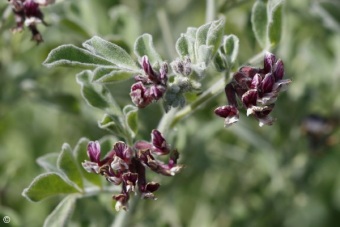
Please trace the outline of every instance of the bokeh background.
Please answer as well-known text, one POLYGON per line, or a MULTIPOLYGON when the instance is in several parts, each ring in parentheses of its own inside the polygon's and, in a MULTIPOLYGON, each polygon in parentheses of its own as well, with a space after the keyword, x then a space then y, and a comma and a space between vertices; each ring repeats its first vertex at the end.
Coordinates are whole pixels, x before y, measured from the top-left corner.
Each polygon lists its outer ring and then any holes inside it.
MULTIPOLYGON (((288 91, 281 95, 273 112, 278 121, 273 126, 260 128, 255 120, 242 115, 239 123, 229 128, 223 128, 223 119, 214 116, 212 109, 227 102, 222 94, 211 100, 208 104, 180 123, 170 135, 172 145, 181 151, 181 162, 186 166, 182 173, 171 179, 154 175, 148 176, 162 185, 157 193, 158 201, 140 200, 130 212, 128 226, 295 226, 299 227, 340 226, 340 148, 339 144, 340 78, 340 5, 339 1, 313 0, 287 0, 284 5, 284 22, 281 42, 273 52, 285 62, 286 77, 293 81, 288 91)), ((98 111, 86 105, 80 94, 80 88, 74 77, 80 69, 66 68, 47 69, 41 64, 53 48, 68 43, 80 46, 82 42, 96 35, 121 45, 131 52, 135 40, 141 33, 149 33, 153 35, 157 49, 165 59, 173 59, 175 39, 190 26, 197 27, 206 22, 206 0, 164 0, 160 1, 144 0, 100 0, 64 0, 42 9, 49 27, 38 26, 46 42, 38 45, 31 41, 29 31, 12 34, 10 29, 15 23, 7 2, 2 0, 0 7, 0 216, 11 216, 12 222, 6 225, 0 219, 0 226, 42 226, 44 220, 62 198, 54 197, 38 203, 31 203, 21 196, 23 189, 27 187, 34 177, 44 171, 35 162, 39 156, 53 152, 59 152, 63 143, 69 143, 73 148, 82 136, 95 141, 108 133, 98 128, 97 121, 102 117, 98 111), (164 35, 162 27, 167 16, 172 33, 164 35)), ((216 5, 216 15, 224 15, 226 19, 225 34, 234 34, 240 38, 239 66, 261 51, 252 32, 250 18, 253 0, 217 0, 216 5)), ((110 193, 79 200, 69 226, 110 226, 115 217, 110 193)), ((139 138, 149 140, 149 131, 157 125, 162 113, 161 105, 156 104, 139 112, 140 128, 139 138)), ((127 90, 132 81, 128 81, 109 87, 121 105, 130 102, 127 90)), ((220 75, 216 73, 208 81, 216 81, 220 75)))

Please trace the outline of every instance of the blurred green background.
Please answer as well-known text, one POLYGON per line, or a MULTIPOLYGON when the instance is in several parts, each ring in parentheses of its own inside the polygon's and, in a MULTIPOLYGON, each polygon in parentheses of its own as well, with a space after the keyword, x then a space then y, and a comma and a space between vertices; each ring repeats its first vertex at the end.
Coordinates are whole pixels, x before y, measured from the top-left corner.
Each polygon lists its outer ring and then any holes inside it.
MULTIPOLYGON (((340 148, 339 144, 340 76, 340 3, 336 1, 288 0, 284 6, 284 23, 282 40, 274 53, 285 62, 286 77, 293 81, 288 91, 280 96, 273 114, 278 120, 273 126, 260 128, 256 120, 248 118, 243 114, 239 123, 229 128, 223 128, 223 119, 214 116, 213 109, 227 102, 221 93, 204 107, 182 121, 170 135, 172 145, 178 148, 181 154, 180 162, 186 166, 182 173, 171 179, 150 174, 148 179, 158 181, 162 186, 156 194, 158 201, 140 200, 131 213, 128 226, 310 226, 340 226, 340 148)), ((0 1, 1 30, 0 49, 0 216, 11 216, 12 222, 6 225, 0 219, 0 226, 41 226, 46 217, 61 199, 54 197, 38 203, 31 203, 21 196, 22 191, 42 170, 35 161, 39 156, 53 152, 59 152, 63 143, 68 143, 73 147, 82 136, 95 141, 108 133, 96 127, 101 115, 98 111, 86 105, 80 95, 80 88, 75 79, 75 75, 80 69, 67 68, 47 69, 41 65, 50 50, 60 45, 69 43, 80 46, 82 42, 96 35, 121 45, 131 53, 134 40, 142 33, 152 33, 157 48, 164 59, 172 59, 175 51, 174 44, 179 35, 190 26, 197 27, 205 23, 206 0, 164 0, 160 1, 144 0, 100 0, 86 0, 76 1, 66 0, 42 9, 49 27, 38 26, 46 42, 38 45, 31 41, 29 31, 12 34, 9 28, 14 27, 14 19, 6 1, 0 1), (169 18, 171 34, 162 34, 165 16, 169 18)), ((250 24, 251 8, 255 1, 235 0, 217 0, 216 5, 217 15, 224 15, 226 19, 225 33, 238 35, 240 42, 238 61, 240 65, 262 50, 256 43, 250 24)), ((109 226, 115 217, 110 193, 79 200, 69 226, 109 226)), ((151 129, 156 127, 161 116, 161 105, 155 104, 139 112, 140 126, 139 138, 148 140, 151 129)), ((130 102, 127 91, 133 80, 109 87, 121 105, 130 102)), ((215 81, 221 76, 217 73, 208 80, 215 81)))

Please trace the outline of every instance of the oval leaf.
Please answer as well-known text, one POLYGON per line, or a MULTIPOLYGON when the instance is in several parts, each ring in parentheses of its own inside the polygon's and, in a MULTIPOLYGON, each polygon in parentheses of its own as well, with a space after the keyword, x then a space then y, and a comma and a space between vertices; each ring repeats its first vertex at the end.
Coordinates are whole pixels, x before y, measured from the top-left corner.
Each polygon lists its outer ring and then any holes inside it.
POLYGON ((70 181, 74 183, 81 189, 83 189, 83 182, 81 173, 79 167, 80 163, 77 163, 74 158, 72 154, 72 150, 70 146, 67 144, 63 144, 61 153, 60 154, 57 161, 57 165, 60 170, 68 177, 70 181))
POLYGON ((84 47, 97 55, 99 55, 116 65, 123 70, 123 69, 129 71, 138 71, 139 69, 133 60, 127 52, 122 48, 117 45, 107 41, 99 37, 95 36, 94 37, 87 41, 83 43, 84 47))
POLYGON ((211 46, 213 46, 212 53, 212 55, 214 55, 219 47, 224 33, 224 27, 225 23, 224 19, 220 19, 212 22, 207 35, 206 45, 211 46))
POLYGON ((100 67, 93 71, 93 82, 102 83, 115 83, 123 81, 131 78, 133 73, 120 70, 117 70, 114 68, 100 67))
POLYGON ((155 65, 158 61, 159 65, 162 61, 162 60, 160 56, 155 49, 153 43, 153 39, 151 35, 149 34, 143 34, 136 39, 134 47, 134 52, 136 56, 137 56, 139 60, 145 55, 149 57, 148 58, 152 65, 155 65))
POLYGON ((267 8, 266 4, 262 1, 258 0, 260 1, 256 1, 252 9, 252 13, 251 18, 252 28, 255 35, 256 39, 262 48, 266 48, 267 44, 267 27, 268 23, 267 8))
POLYGON ((239 41, 238 37, 232 34, 232 35, 225 36, 223 42, 223 49, 224 53, 228 56, 229 63, 234 63, 238 54, 239 46, 239 41))
POLYGON ((65 66, 77 66, 90 67, 105 66, 109 66, 113 64, 103 58, 96 55, 88 51, 73 45, 63 45, 54 49, 49 53, 47 58, 46 59, 43 63, 46 67, 65 66))
POLYGON ((36 177, 31 183, 28 188, 24 189, 23 193, 22 194, 25 198, 31 201, 36 202, 46 198, 50 196, 52 196, 60 194, 67 194, 80 192, 74 187, 65 181, 67 181, 67 180, 63 178, 60 174, 52 172, 53 173, 48 173, 42 174, 36 177))
POLYGON ((109 105, 107 101, 95 88, 89 81, 91 81, 92 75, 91 71, 83 71, 76 76, 77 80, 77 81, 81 86, 81 92, 82 96, 89 105, 95 107, 102 109, 106 109, 109 105))
POLYGON ((46 227, 55 227, 66 226, 68 220, 73 212, 75 205, 76 199, 80 196, 78 195, 70 195, 66 197, 65 197, 52 212, 48 216, 45 220, 43 226, 46 227))
POLYGON ((281 5, 277 7, 271 12, 271 20, 269 24, 269 38, 271 46, 274 46, 278 44, 280 40, 281 36, 282 26, 282 5, 281 5))
POLYGON ((59 154, 57 153, 49 153, 45 155, 38 158, 37 161, 38 164, 47 171, 52 172, 57 172, 60 170, 57 167, 57 161, 59 154))
POLYGON ((130 105, 128 105, 124 107, 123 112, 125 116, 126 121, 126 125, 127 125, 131 135, 134 138, 138 130, 138 108, 134 106, 130 105))

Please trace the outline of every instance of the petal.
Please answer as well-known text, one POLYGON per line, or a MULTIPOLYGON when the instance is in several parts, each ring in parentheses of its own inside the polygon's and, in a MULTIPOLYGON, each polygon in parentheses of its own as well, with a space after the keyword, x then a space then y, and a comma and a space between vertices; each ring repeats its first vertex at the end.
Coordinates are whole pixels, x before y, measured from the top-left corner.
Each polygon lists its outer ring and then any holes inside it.
POLYGON ((258 89, 261 83, 262 79, 261 75, 257 73, 253 78, 251 82, 251 84, 250 88, 253 89, 258 89))
POLYGON ((163 136, 158 130, 154 129, 151 134, 152 139, 152 143, 154 147, 153 152, 158 155, 165 155, 169 153, 170 151, 169 146, 163 136))
POLYGON ((287 80, 280 80, 275 83, 273 87, 273 90, 277 92, 281 92, 287 90, 289 85, 292 81, 289 79, 285 79, 287 80))
POLYGON ((275 82, 276 81, 282 80, 282 79, 284 75, 284 65, 281 59, 277 61, 275 65, 275 68, 273 73, 275 78, 275 82))
POLYGON ((263 70, 265 74, 266 73, 272 72, 272 69, 276 61, 276 59, 275 55, 269 52, 267 52, 264 57, 264 66, 263 70))
MULTIPOLYGON (((264 94, 272 91, 275 81, 275 79, 271 73, 267 73, 261 83, 262 93, 264 94)), ((260 96, 261 98, 261 95, 260 96)))
POLYGON ((98 141, 92 141, 88 143, 87 150, 87 154, 91 161, 94 162, 99 163, 100 161, 100 155, 101 151, 100 144, 98 141))
POLYGON ((132 151, 129 146, 127 146, 124 142, 120 141, 114 144, 113 150, 114 150, 116 155, 128 163, 129 163, 132 156, 132 151))
POLYGON ((251 106, 256 105, 257 101, 258 93, 256 89, 252 89, 250 90, 249 90, 245 93, 243 94, 242 98, 242 102, 246 108, 250 107, 251 106))
POLYGON ((99 167, 97 163, 93 162, 90 162, 86 160, 85 161, 81 163, 83 167, 87 172, 92 173, 97 173, 98 175, 99 171, 99 167))

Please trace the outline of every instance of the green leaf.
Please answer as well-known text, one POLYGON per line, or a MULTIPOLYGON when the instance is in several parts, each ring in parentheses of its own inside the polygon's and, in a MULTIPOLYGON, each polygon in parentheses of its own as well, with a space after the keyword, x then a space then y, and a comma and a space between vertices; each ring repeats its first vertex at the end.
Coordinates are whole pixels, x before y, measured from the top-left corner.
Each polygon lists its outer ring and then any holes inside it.
POLYGON ((197 61, 200 62, 205 63, 205 65, 206 67, 210 60, 210 59, 212 56, 213 48, 214 48, 213 46, 201 45, 197 50, 197 61))
POLYGON ((267 48, 267 29, 268 21, 267 8, 266 4, 263 1, 259 0, 257 1, 256 1, 254 5, 253 5, 251 18, 252 28, 256 38, 258 42, 262 48, 267 48))
POLYGON ((196 53, 197 53, 200 46, 202 45, 206 45, 207 41, 207 37, 209 29, 211 25, 211 23, 209 23, 201 26, 197 29, 195 43, 195 47, 196 53))
POLYGON ((224 19, 220 19, 212 22, 210 27, 209 28, 207 36, 206 45, 211 46, 213 46, 212 52, 212 56, 214 55, 219 47, 224 33, 224 29, 225 21, 224 19))
MULTIPOLYGON (((89 158, 87 155, 87 148, 89 141, 87 138, 81 138, 75 147, 73 152, 77 163, 81 163, 85 161, 85 160, 89 160, 89 158)), ((100 175, 95 174, 87 172, 84 168, 80 168, 81 170, 82 176, 88 181, 97 186, 102 187, 102 180, 100 175)))
POLYGON ((77 81, 81 86, 81 92, 82 96, 89 105, 95 107, 102 109, 109 107, 109 105, 107 101, 103 95, 101 94, 102 92, 96 90, 94 86, 94 85, 88 82, 92 80, 92 72, 87 70, 80 73, 76 75, 77 81))
POLYGON ((75 207, 75 205, 76 199, 80 196, 78 195, 70 195, 66 197, 65 197, 52 212, 48 216, 45 220, 43 226, 46 227, 55 227, 66 226, 69 219, 72 214, 75 207))
POLYGON ((99 56, 96 55, 88 51, 73 45, 63 45, 54 49, 49 53, 47 58, 46 59, 43 63, 46 67, 65 66, 76 66, 91 67, 104 66, 108 66, 112 65, 112 63, 99 56))
POLYGON ((157 52, 154 47, 153 40, 152 36, 149 34, 143 34, 136 39, 134 47, 134 52, 136 56, 137 56, 139 60, 145 55, 147 56, 151 64, 154 65, 157 63, 159 64, 163 61, 162 60, 160 56, 157 52))
POLYGON ((231 61, 227 64, 233 64, 235 61, 237 57, 239 48, 239 41, 238 37, 232 34, 231 35, 225 36, 224 35, 223 44, 223 49, 224 53, 228 56, 228 60, 231 61))
POLYGON ((57 163, 58 168, 67 176, 70 181, 74 183, 81 189, 83 189, 83 181, 79 166, 81 164, 76 162, 74 157, 73 156, 71 147, 67 144, 66 143, 62 145, 62 150, 58 158, 57 163))
POLYGON ((218 50, 214 58, 214 61, 213 62, 215 67, 217 71, 221 72, 227 69, 226 63, 224 63, 228 60, 225 59, 225 54, 222 53, 221 50, 218 50))
POLYGON ((46 198, 50 196, 52 196, 60 194, 67 194, 80 192, 74 187, 65 181, 68 181, 64 179, 63 176, 57 173, 51 172, 52 173, 48 173, 42 174, 36 177, 27 188, 23 191, 22 195, 27 199, 31 201, 36 202, 46 198))
POLYGON ((119 119, 118 120, 115 116, 111 116, 105 113, 102 119, 103 120, 98 121, 98 124, 99 128, 108 130, 110 132, 116 135, 120 135, 120 136, 124 135, 123 130, 120 124, 119 119))
POLYGON ((104 84, 111 83, 115 83, 123 81, 131 78, 133 73, 120 70, 115 69, 117 68, 107 67, 99 67, 93 71, 93 82, 101 83, 104 84))
POLYGON ((120 69, 129 71, 133 71, 135 72, 139 70, 139 69, 133 60, 127 52, 122 48, 117 45, 107 41, 99 37, 95 36, 83 43, 83 46, 90 51, 95 54, 101 56, 114 64, 120 68, 120 69))
POLYGON ((271 12, 271 19, 269 23, 269 38, 271 46, 276 46, 279 42, 281 37, 282 25, 282 5, 281 5, 277 7, 271 12))
POLYGON ((133 138, 134 138, 138 130, 138 108, 134 106, 130 105, 128 105, 123 108, 123 112, 125 116, 126 124, 127 125, 129 130, 132 137, 133 138))
POLYGON ((190 37, 186 34, 181 34, 181 37, 177 40, 176 45, 176 49, 178 54, 183 58, 186 56, 190 56, 189 57, 192 62, 195 62, 196 57, 194 47, 194 39, 188 38, 190 37))
POLYGON ((42 156, 37 159, 38 166, 39 165, 47 171, 52 172, 57 172, 60 170, 57 167, 57 161, 59 154, 57 153, 49 153, 42 156))

